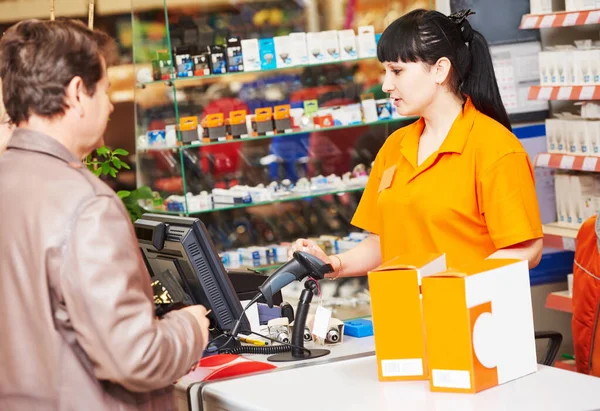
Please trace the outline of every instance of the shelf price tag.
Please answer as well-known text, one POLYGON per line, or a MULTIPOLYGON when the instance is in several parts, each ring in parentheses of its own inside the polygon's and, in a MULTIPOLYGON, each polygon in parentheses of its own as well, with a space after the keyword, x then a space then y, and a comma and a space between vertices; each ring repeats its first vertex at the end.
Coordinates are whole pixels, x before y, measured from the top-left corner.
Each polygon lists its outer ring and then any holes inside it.
POLYGON ((596 87, 594 86, 587 86, 582 88, 579 99, 584 100, 592 100, 593 98, 596 87))
POLYGON ((546 153, 542 154, 539 154, 537 157, 536 162, 536 166, 539 167, 547 167, 549 163, 551 155, 546 153))
POLYGON ((522 28, 525 29, 530 29, 535 27, 537 23, 538 19, 538 16, 529 16, 531 17, 526 17, 522 23, 522 28))
POLYGON ((575 251, 576 245, 575 239, 566 237, 563 237, 563 246, 564 250, 573 251, 575 251))
POLYGON ((572 156, 564 155, 561 160, 560 167, 561 169, 572 170, 575 158, 576 157, 572 156))
POLYGON ((563 26, 572 26, 576 25, 577 20, 579 16, 579 13, 570 13, 566 15, 563 24, 563 26))
POLYGON ((556 15, 547 15, 543 17, 542 20, 539 25, 540 28, 545 28, 552 27, 553 24, 556 18, 556 15))
POLYGON ((572 87, 560 87, 559 90, 557 97, 558 100, 570 100, 570 98, 572 91, 572 87))
POLYGON ((598 24, 600 20, 600 11, 593 11, 589 13, 585 21, 585 23, 586 25, 591 24, 598 24))
POLYGON ((598 159, 597 157, 586 157, 584 160, 582 167, 582 170, 587 171, 595 171, 598 159))
POLYGON ((551 87, 541 87, 539 91, 537 100, 550 100, 551 92, 552 94, 553 88, 551 87))

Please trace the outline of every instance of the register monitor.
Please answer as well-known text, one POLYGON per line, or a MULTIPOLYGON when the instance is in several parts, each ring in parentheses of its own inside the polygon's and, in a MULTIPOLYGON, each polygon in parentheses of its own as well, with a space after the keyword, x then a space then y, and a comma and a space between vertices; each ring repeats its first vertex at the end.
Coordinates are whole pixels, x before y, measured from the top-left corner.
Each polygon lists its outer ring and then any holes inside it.
MULTIPOLYGON (((184 291, 184 304, 200 304, 213 311, 208 316, 211 322, 211 328, 215 328, 219 331, 230 331, 236 321, 242 313, 242 306, 216 250, 203 223, 196 218, 151 214, 145 214, 134 223, 135 230, 146 265, 153 279, 160 277, 170 279, 178 283, 184 291)), ((245 314, 242 319, 241 329, 250 329, 250 325, 245 314)))

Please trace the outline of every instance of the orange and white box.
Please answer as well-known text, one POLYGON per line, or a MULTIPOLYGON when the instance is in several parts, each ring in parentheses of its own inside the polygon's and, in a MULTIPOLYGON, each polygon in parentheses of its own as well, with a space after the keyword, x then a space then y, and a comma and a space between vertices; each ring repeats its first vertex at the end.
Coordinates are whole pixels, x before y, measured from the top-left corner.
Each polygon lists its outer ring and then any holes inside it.
POLYGON ((417 380, 423 380, 428 378, 424 329, 420 291, 421 279, 426 276, 446 271, 446 261, 444 253, 419 259, 407 257, 397 257, 383 264, 368 274, 375 344, 379 381, 417 380))
POLYGON ((452 270, 424 278, 422 287, 427 349, 431 391, 442 392, 475 393, 536 372, 537 362, 528 265, 527 261, 490 259, 458 270, 452 270))

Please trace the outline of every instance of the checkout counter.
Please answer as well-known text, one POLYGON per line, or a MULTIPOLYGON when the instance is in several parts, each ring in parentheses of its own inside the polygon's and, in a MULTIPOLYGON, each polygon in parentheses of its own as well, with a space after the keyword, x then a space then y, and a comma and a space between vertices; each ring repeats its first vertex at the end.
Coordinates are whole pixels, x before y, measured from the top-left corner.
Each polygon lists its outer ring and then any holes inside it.
MULTIPOLYGON (((536 373, 476 394, 430 393, 428 381, 394 382, 378 382, 374 337, 355 338, 346 335, 342 344, 330 348, 331 354, 322 358, 292 363, 281 363, 278 368, 257 374, 205 383, 175 384, 179 411, 268 410, 303 411, 307 409, 330 410, 362 410, 491 411, 496 410, 527 411, 588 411, 600 409, 600 379, 555 368, 540 365, 536 373)), ((266 356, 247 356, 254 360, 266 362, 266 356)))

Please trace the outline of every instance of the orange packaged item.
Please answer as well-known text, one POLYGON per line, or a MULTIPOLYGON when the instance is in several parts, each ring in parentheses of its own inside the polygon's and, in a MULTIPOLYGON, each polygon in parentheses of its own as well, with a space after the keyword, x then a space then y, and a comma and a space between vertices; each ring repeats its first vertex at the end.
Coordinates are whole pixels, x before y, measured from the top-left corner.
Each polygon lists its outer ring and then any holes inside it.
POLYGON ((537 363, 528 265, 528 261, 490 259, 456 270, 451 270, 424 278, 422 287, 427 349, 431 392, 475 393, 533 373, 537 370, 537 363))
POLYGON ((397 257, 383 264, 368 274, 370 292, 376 354, 380 381, 421 380, 428 379, 424 329, 420 291, 421 279, 426 276, 435 274, 446 270, 445 254, 436 254, 425 258, 403 257, 397 257))
POLYGON ((260 108, 255 110, 255 114, 256 130, 259 135, 274 135, 273 110, 270 106, 265 108, 260 108))
POLYGON ((231 135, 233 139, 245 138, 249 138, 248 131, 246 122, 246 118, 247 114, 246 110, 238 110, 230 112, 229 120, 230 124, 229 134, 231 135))
POLYGON ((274 112, 274 116, 275 128, 278 133, 287 133, 292 132, 292 125, 290 115, 290 105, 280 105, 275 107, 274 112))
POLYGON ((214 142, 219 141, 224 141, 226 138, 226 130, 224 118, 224 113, 215 113, 213 114, 208 114, 203 122, 203 126, 207 131, 203 140, 206 143, 214 142))

